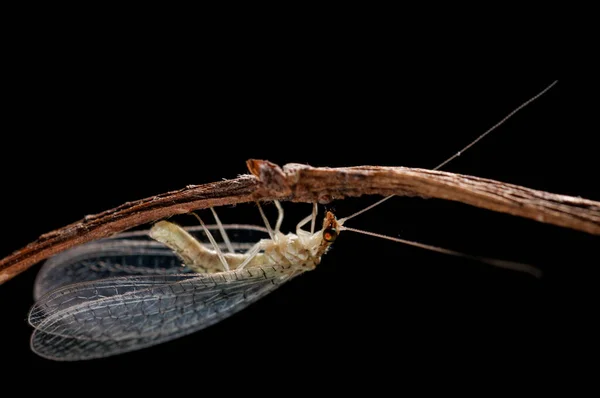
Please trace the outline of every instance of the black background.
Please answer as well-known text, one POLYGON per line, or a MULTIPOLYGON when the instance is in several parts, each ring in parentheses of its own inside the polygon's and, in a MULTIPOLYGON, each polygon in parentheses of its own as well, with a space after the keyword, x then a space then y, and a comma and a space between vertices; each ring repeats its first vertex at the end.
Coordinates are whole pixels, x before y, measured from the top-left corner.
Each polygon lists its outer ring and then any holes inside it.
MULTIPOLYGON (((3 227, 0 256, 7 255, 51 230, 126 202, 194 184, 212 182, 246 173, 247 158, 267 159, 280 165, 291 162, 322 166, 382 165, 433 168, 552 82, 554 77, 502 77, 495 74, 468 78, 432 73, 418 77, 382 59, 362 69, 351 61, 328 63, 319 58, 308 61, 291 56, 265 63, 241 55, 237 60, 203 62, 181 56, 138 57, 133 49, 107 57, 75 52, 64 64, 55 53, 40 56, 37 63, 23 65, 24 76, 8 110, 16 122, 3 130, 3 227)), ((176 380, 183 390, 186 377, 199 385, 222 383, 224 378, 250 374, 263 385, 276 378, 291 383, 317 377, 349 385, 361 381, 380 387, 401 377, 436 375, 452 371, 460 375, 492 374, 496 383, 547 376, 554 370, 568 368, 589 356, 596 297, 593 281, 596 276, 598 237, 445 201, 397 197, 353 220, 348 225, 469 253, 535 264, 546 272, 542 279, 347 232, 342 234, 317 270, 303 275, 238 314, 204 331, 155 347, 106 359, 74 363, 51 362, 31 354, 28 343, 31 330, 26 321, 38 264, 0 287, 2 361, 14 371, 49 376, 61 387, 79 380, 94 386, 109 385, 114 378, 136 385, 165 386, 176 380)), ((542 190, 600 200, 597 178, 597 90, 581 81, 561 80, 555 87, 443 170, 495 179, 542 190)), ((260 222, 259 214, 251 204, 218 210, 223 222, 260 222)), ((348 215, 378 198, 368 197, 331 204, 338 216, 348 215)), ((286 203, 286 231, 311 211, 309 205, 286 203)), ((52 390, 52 383, 27 386, 52 390)))

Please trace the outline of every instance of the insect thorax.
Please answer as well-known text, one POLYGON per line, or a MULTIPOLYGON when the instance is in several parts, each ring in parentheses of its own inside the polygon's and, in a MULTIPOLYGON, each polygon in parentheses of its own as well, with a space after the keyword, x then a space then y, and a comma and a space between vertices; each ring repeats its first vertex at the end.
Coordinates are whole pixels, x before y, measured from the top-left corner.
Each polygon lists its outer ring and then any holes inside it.
POLYGON ((308 270, 312 270, 320 263, 323 252, 319 250, 322 242, 321 231, 313 234, 303 231, 298 231, 300 235, 289 233, 286 235, 279 233, 275 235, 273 240, 263 240, 261 245, 264 251, 263 256, 272 264, 288 265, 293 268, 308 270))

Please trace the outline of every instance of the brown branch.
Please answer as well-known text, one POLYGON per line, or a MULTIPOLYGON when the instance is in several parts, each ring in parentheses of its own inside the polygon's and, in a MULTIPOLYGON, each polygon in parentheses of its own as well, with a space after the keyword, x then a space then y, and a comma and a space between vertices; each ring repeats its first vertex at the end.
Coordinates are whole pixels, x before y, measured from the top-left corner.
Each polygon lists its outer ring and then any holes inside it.
POLYGON ((415 196, 446 199, 593 234, 600 235, 600 202, 540 191, 487 179, 438 171, 400 167, 365 166, 342 168, 318 168, 297 164, 288 164, 282 168, 269 162, 260 160, 250 160, 246 163, 253 175, 244 175, 235 179, 186 188, 129 203, 93 216, 88 216, 82 220, 41 236, 38 240, 0 260, 0 285, 36 263, 70 247, 93 240, 106 237, 142 224, 203 208, 257 201, 283 200, 282 201, 327 203, 335 199, 364 195, 386 195, 415 196))

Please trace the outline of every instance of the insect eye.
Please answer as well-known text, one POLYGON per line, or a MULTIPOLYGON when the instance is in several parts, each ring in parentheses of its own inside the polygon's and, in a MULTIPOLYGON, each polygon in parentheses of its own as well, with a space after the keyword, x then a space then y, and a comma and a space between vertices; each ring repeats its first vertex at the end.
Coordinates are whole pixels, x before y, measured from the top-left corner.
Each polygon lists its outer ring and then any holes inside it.
POLYGON ((328 242, 334 242, 337 237, 338 233, 336 229, 334 228, 328 228, 323 231, 323 239, 328 242))

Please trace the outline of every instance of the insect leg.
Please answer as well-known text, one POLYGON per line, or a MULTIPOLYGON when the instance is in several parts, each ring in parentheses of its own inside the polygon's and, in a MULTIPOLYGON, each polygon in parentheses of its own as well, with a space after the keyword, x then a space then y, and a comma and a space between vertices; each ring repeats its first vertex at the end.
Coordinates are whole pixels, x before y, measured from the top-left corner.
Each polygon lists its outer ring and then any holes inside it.
POLYGON ((314 232, 315 224, 318 211, 318 207, 317 202, 313 203, 313 209, 311 215, 308 216, 303 219, 297 224, 296 228, 297 234, 300 229, 310 221, 311 221, 311 234, 315 233, 314 232))
POLYGON ((267 228, 269 235, 271 239, 274 239, 274 235, 269 222, 259 202, 256 202, 257 205, 262 218, 263 218, 263 222, 265 223, 265 227, 267 228))
POLYGON ((262 247, 262 241, 259 241, 251 248, 245 253, 246 258, 236 269, 236 270, 240 270, 250 263, 250 262, 260 251, 262 247))
POLYGON ((234 254, 234 250, 232 245, 224 228, 213 207, 209 209, 213 212, 213 216, 218 227, 220 232, 229 252, 234 254))
POLYGON ((311 224, 311 234, 314 234, 315 225, 316 223, 316 219, 318 211, 318 207, 317 202, 314 202, 313 205, 312 215, 311 224))
POLYGON ((230 269, 227 261, 214 238, 210 232, 206 227, 204 223, 200 217, 195 213, 190 213, 195 216, 199 221, 201 225, 209 240, 213 246, 219 259, 224 267, 225 271, 229 271, 230 269))
POLYGON ((275 200, 274 202, 278 210, 278 217, 275 228, 275 235, 276 235, 280 232, 280 228, 283 220, 284 214, 283 208, 282 207, 279 201, 275 200))

